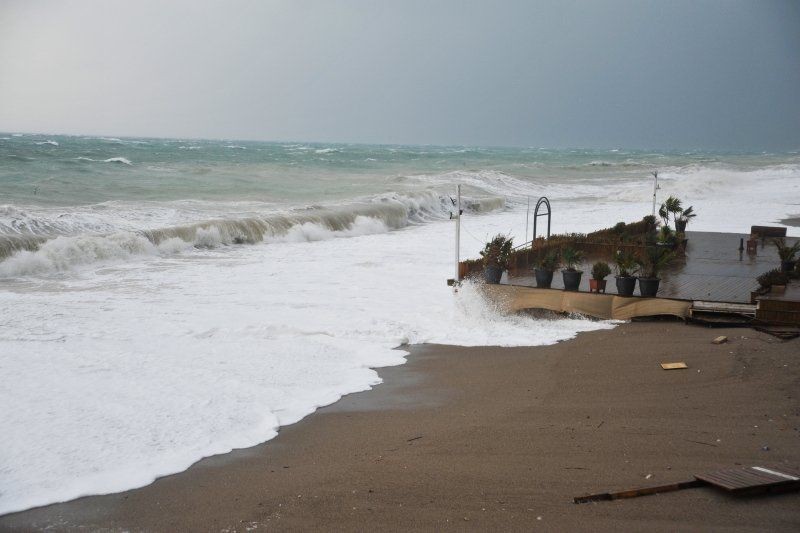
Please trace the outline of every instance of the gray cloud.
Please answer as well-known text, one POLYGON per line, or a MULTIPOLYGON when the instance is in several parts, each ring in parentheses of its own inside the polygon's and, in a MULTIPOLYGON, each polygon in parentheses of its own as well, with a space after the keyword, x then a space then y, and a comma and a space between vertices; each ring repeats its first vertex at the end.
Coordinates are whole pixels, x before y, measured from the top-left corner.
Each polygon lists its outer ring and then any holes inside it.
POLYGON ((393 143, 747 149, 795 149, 800 147, 800 13, 797 2, 677 1, 531 2, 303 1, 260 2, 6 1, 0 5, 0 130, 15 130, 126 135, 393 143))

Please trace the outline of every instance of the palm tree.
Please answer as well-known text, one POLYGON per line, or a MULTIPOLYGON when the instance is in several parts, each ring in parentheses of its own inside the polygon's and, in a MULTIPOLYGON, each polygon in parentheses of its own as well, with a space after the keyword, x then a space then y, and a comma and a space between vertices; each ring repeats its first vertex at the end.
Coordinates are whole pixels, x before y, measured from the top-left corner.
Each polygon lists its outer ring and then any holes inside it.
POLYGON ((690 206, 682 211, 680 215, 676 220, 676 231, 680 233, 684 232, 687 224, 692 218, 696 217, 696 213, 693 212, 693 206, 690 206))
POLYGON ((671 214, 676 224, 679 217, 684 211, 681 204, 681 200, 673 196, 669 196, 659 208, 659 214, 665 225, 669 225, 670 219, 671 214))

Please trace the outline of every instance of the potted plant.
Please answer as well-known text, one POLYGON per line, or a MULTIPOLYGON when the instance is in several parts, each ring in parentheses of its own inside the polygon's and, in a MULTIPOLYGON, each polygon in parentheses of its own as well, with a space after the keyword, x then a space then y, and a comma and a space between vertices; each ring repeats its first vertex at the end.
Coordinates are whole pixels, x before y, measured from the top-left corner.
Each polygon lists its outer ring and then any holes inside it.
POLYGON ((564 289, 568 291, 575 291, 579 290, 580 281, 583 272, 576 269, 576 267, 581 263, 584 255, 582 251, 571 248, 565 248, 562 253, 562 264, 566 267, 562 270, 562 274, 564 285, 564 289))
POLYGON ((795 257, 800 249, 800 241, 795 242, 792 246, 787 245, 785 239, 779 238, 772 241, 775 246, 776 246, 781 263, 781 270, 784 272, 790 272, 794 269, 795 261, 795 257))
POLYGON ((554 250, 543 255, 536 261, 534 270, 537 288, 550 288, 551 286, 554 271, 558 265, 558 255, 554 250))
POLYGON ((656 297, 661 280, 658 276, 662 268, 669 264, 674 257, 674 253, 670 250, 656 246, 647 246, 644 252, 637 261, 643 273, 638 278, 640 295, 644 297, 656 297))
POLYGON ((618 251, 615 258, 616 272, 617 270, 616 281, 617 293, 621 296, 632 296, 634 292, 636 284, 636 278, 634 275, 638 269, 635 256, 629 253, 618 251))
POLYGON ((607 262, 598 261, 593 265, 591 273, 592 277, 590 281, 590 292, 601 292, 605 293, 606 283, 605 277, 611 273, 611 270, 607 262))
POLYGON ((484 250, 479 253, 483 257, 484 271, 484 276, 487 283, 495 284, 499 284, 503 272, 508 266, 508 262, 512 247, 512 239, 502 234, 498 234, 490 241, 486 243, 484 250))
POLYGON ((676 233, 685 233, 686 227, 688 223, 692 218, 696 217, 696 213, 693 212, 693 205, 681 211, 678 217, 675 221, 676 233))

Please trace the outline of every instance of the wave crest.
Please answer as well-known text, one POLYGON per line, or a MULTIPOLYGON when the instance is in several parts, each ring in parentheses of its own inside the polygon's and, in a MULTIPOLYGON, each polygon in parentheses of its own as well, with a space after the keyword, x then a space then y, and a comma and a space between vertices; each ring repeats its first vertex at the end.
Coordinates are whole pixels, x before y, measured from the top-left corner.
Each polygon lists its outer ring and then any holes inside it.
MULTIPOLYGON (((337 207, 314 206, 289 212, 239 218, 225 218, 155 229, 107 231, 108 227, 92 220, 88 228, 101 229, 74 235, 65 234, 66 230, 80 228, 73 220, 65 226, 46 221, 38 221, 12 206, 3 206, 2 216, 19 215, 14 224, 0 224, 0 249, 0 276, 8 277, 58 272, 82 265, 126 259, 135 256, 164 256, 192 249, 212 249, 222 246, 264 243, 309 242, 381 233, 435 220, 447 219, 453 210, 452 199, 432 192, 408 195, 392 194, 380 196, 369 202, 337 207)), ((465 200, 466 209, 477 212, 503 208, 503 198, 480 200, 465 200)))

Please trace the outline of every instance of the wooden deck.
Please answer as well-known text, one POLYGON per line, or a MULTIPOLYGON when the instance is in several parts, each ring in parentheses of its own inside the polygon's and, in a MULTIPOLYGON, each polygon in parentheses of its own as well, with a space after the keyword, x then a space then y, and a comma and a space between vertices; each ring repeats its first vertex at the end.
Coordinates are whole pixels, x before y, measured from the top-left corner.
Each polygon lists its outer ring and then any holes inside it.
MULTIPOLYGON (((659 297, 685 300, 700 300, 711 302, 750 303, 750 293, 758 287, 756 277, 763 272, 781 266, 775 247, 768 241, 760 243, 756 257, 739 252, 740 238, 748 239, 746 234, 702 232, 687 232, 688 242, 685 261, 679 260, 663 272, 659 297)), ((610 262, 608 258, 589 257, 581 268, 584 272, 579 290, 588 292, 591 275, 591 264, 601 259, 610 262)), ((503 283, 535 287, 535 279, 531 271, 522 276, 503 277, 503 283)), ((607 294, 617 294, 613 274, 607 278, 607 294)), ((562 277, 558 271, 554 275, 552 289, 563 289, 562 277)), ((795 238, 787 238, 788 242, 795 242, 795 238)))

